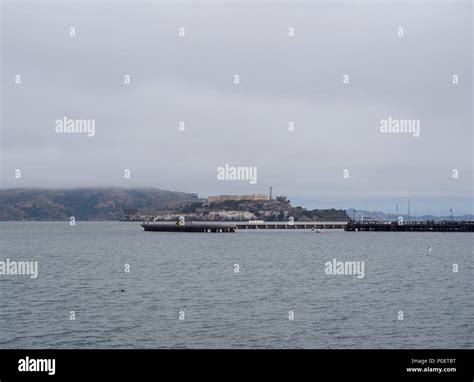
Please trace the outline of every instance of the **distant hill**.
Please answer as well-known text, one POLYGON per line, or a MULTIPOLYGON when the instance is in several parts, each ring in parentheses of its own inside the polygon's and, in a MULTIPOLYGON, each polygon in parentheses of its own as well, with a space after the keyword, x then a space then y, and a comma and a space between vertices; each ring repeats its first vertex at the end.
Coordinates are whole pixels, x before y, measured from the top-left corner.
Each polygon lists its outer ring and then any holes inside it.
POLYGON ((171 209, 183 204, 201 201, 196 194, 160 190, 155 188, 139 189, 109 188, 83 188, 79 189, 10 189, 0 190, 0 221, 33 221, 38 220, 55 221, 68 220, 72 215, 78 220, 119 220, 127 209, 161 210, 166 209, 171 209))
POLYGON ((349 220, 344 210, 329 209, 319 210, 307 210, 302 207, 293 207, 285 197, 280 197, 276 200, 258 201, 230 201, 208 204, 207 200, 199 198, 197 194, 169 191, 154 188, 138 189, 112 188, 50 189, 18 189, 0 190, 0 221, 67 221, 73 215, 77 221, 151 220, 155 217, 160 220, 175 220, 180 216, 185 216, 187 220, 218 221, 264 220, 271 221, 287 221, 291 216, 296 221, 315 221, 320 220, 345 221, 349 220))

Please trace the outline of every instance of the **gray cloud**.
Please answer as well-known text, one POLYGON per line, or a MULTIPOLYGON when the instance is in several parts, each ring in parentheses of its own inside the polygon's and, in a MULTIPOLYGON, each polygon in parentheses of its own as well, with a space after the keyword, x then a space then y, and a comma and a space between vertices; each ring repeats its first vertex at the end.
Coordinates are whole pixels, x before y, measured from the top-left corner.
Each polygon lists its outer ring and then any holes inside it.
POLYGON ((387 208, 409 196, 419 201, 420 213, 449 209, 454 204, 458 212, 472 212, 472 4, 468 2, 444 3, 244 3, 93 3, 3 3, 2 22, 2 187, 150 186, 207 194, 265 192, 271 184, 275 190, 309 206, 357 207, 363 199, 366 209, 387 208), (258 167, 258 184, 217 181, 216 168, 225 164, 258 167), (389 117, 421 120, 421 137, 379 133, 379 120, 389 117), (92 138, 81 135, 54 133, 54 120, 64 117, 96 120, 96 135, 92 138), (123 74, 131 74, 132 84, 122 85, 123 74), (15 181, 13 173, 16 168, 22 169, 23 178, 15 181), (14 85, 13 75, 22 74, 22 85, 14 85), (186 38, 178 38, 178 27, 186 27, 186 38), (342 85, 342 74, 350 74, 350 85, 342 85), (233 74, 240 74, 241 85, 232 84, 233 74), (460 84, 451 84, 452 73, 459 74, 460 84), (295 38, 288 38, 287 27, 295 27, 295 38), (178 132, 178 121, 186 122, 186 131, 178 132), (123 179, 123 169, 131 169, 131 179, 123 179), (77 36, 70 39, 68 29, 76 26, 77 36), (295 132, 288 132, 288 121, 295 121, 295 132), (460 179, 452 179, 451 170, 459 169, 460 179), (343 168, 350 170, 350 179, 342 179, 343 168), (397 27, 404 27, 405 37, 397 37, 397 27))

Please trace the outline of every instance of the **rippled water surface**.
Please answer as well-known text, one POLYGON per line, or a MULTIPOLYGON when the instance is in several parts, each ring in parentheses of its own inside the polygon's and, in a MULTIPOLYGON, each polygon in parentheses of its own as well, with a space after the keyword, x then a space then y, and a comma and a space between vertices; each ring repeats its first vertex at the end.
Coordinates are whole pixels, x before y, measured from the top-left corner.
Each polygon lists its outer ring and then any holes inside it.
POLYGON ((112 222, 78 222, 75 227, 59 222, 0 223, 1 260, 38 261, 39 273, 37 280, 26 276, 0 275, 0 348, 166 348, 170 347, 209 348, 252 347, 351 348, 474 348, 474 330, 473 233, 355 233, 330 231, 320 234, 309 231, 238 232, 234 234, 168 233, 143 232, 139 224, 112 222), (335 259, 345 261, 365 261, 365 278, 359 279, 352 275, 325 275, 325 262, 335 259), (75 311, 76 320, 70 320, 70 311, 75 311), (124 272, 125 263, 130 265, 130 273, 124 272), (453 273, 453 264, 458 264, 459 272, 453 273), (398 311, 403 311, 403 320, 398 320, 398 311), (235 264, 239 265, 240 273, 233 272, 235 264), (288 320, 290 311, 294 312, 294 320, 288 320), (184 311, 184 320, 179 320, 179 313, 184 311), (429 245, 432 249, 431 256, 426 255, 429 245))

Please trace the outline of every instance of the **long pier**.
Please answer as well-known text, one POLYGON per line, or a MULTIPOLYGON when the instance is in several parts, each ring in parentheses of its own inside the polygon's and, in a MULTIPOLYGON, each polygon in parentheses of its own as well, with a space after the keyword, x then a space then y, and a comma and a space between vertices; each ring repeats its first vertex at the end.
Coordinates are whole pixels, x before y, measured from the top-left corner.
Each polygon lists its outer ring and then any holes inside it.
POLYGON ((225 222, 187 222, 183 224, 179 224, 172 222, 143 222, 142 226, 145 231, 166 232, 201 232, 224 233, 231 233, 240 230, 315 230, 338 229, 344 229, 348 222, 277 222, 251 221, 249 222, 237 222, 233 223, 225 222))
POLYGON ((397 222, 363 221, 356 222, 351 220, 345 227, 345 231, 363 231, 386 232, 474 232, 474 221, 425 221, 415 222, 411 221, 401 223, 397 222))
POLYGON ((360 232, 368 231, 377 232, 474 232, 474 221, 443 221, 405 222, 401 223, 397 222, 369 221, 362 221, 336 222, 332 221, 306 222, 280 222, 250 221, 248 222, 187 222, 183 224, 179 224, 172 222, 144 222, 142 225, 145 231, 166 232, 201 232, 224 233, 231 233, 241 230, 317 230, 345 229, 345 231, 360 232))
POLYGON ((261 222, 240 222, 236 223, 236 228, 242 230, 246 230, 250 229, 257 230, 300 230, 333 229, 344 229, 347 223, 348 222, 342 221, 335 221, 299 222, 267 222, 263 221, 261 222))

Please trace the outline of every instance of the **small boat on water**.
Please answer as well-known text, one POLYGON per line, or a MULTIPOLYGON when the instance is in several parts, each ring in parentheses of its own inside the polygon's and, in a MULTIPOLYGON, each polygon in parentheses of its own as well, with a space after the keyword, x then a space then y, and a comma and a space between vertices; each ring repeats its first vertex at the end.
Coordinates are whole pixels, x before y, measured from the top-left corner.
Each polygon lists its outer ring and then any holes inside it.
POLYGON ((312 231, 318 233, 324 233, 325 231, 324 229, 320 229, 312 228, 312 231))

